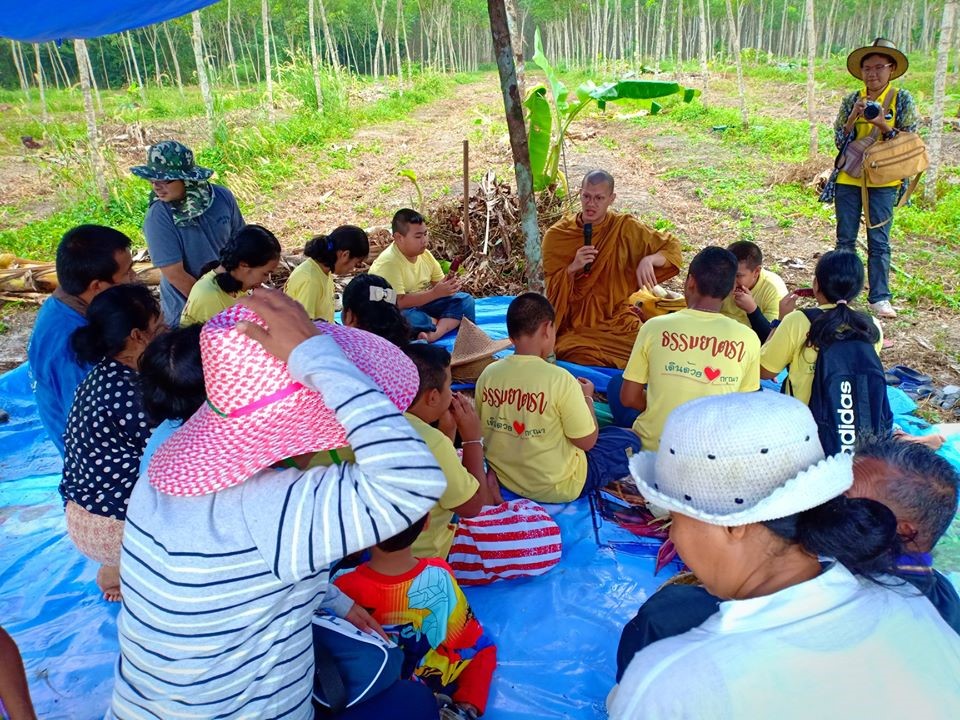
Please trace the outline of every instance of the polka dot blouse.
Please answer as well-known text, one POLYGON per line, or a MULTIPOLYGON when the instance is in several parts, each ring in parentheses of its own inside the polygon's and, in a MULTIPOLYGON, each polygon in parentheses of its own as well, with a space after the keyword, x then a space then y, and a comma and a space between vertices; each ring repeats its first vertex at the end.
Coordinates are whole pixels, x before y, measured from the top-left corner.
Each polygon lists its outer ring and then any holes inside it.
POLYGON ((152 429, 143 410, 137 372, 108 357, 93 368, 78 388, 69 416, 64 436, 65 450, 63 477, 59 489, 65 503, 71 500, 91 513, 124 521, 130 493, 139 475, 140 459, 152 429))

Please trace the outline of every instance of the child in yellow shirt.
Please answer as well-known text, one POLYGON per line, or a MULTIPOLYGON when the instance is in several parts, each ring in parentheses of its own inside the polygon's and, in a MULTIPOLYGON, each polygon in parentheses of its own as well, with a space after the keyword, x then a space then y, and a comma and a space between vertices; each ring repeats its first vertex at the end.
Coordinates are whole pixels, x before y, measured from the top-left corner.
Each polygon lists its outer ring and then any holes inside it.
POLYGON ((420 339, 434 342, 458 327, 463 316, 475 322, 474 298, 467 293, 460 291, 460 284, 453 272, 445 276, 438 262, 426 247, 428 231, 423 216, 413 210, 404 208, 396 212, 392 220, 393 242, 376 259, 371 266, 370 273, 385 278, 397 293, 397 304, 420 339))
POLYGON ((502 484, 513 492, 540 502, 569 502, 628 474, 627 451, 639 451, 640 444, 635 434, 622 428, 610 427, 599 430, 593 407, 593 384, 586 379, 576 378, 566 370, 545 360, 554 351, 556 333, 554 309, 547 298, 535 293, 525 293, 514 299, 508 309, 506 321, 509 335, 515 346, 515 353, 488 366, 477 380, 475 400, 487 449, 487 459, 502 484))
POLYGON ((236 304, 245 293, 267 281, 280 262, 281 246, 273 233, 260 225, 245 225, 227 244, 221 252, 219 265, 205 274, 196 282, 191 290, 181 315, 179 324, 183 327, 193 324, 202 324, 218 313, 236 304))
POLYGON ((287 281, 284 291, 304 306, 311 319, 333 322, 335 310, 335 296, 334 275, 350 274, 369 254, 369 241, 366 231, 356 226, 344 225, 338 227, 328 235, 319 235, 311 239, 304 248, 305 260, 294 269, 287 281))
POLYGON ((656 451, 667 416, 678 406, 700 397, 759 390, 760 376, 760 343, 755 331, 720 313, 723 300, 733 291, 738 265, 736 257, 724 248, 712 246, 700 251, 691 262, 684 287, 687 308, 672 314, 652 318, 641 326, 623 376, 620 398, 623 405, 641 411, 632 428, 640 437, 644 450, 656 451))
POLYGON ((734 291, 724 299, 721 309, 721 313, 753 329, 757 334, 761 342, 764 342, 771 332, 771 324, 779 318, 779 303, 787 294, 786 286, 779 276, 763 267, 763 257, 761 249, 755 243, 748 241, 738 241, 731 244, 726 248, 739 260, 734 291))

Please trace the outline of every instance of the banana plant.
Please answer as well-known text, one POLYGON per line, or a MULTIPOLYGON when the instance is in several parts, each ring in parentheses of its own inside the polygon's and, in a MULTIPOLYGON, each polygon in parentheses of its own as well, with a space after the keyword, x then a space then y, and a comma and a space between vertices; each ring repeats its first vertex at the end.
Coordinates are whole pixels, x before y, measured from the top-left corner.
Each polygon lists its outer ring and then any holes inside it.
POLYGON ((596 85, 591 79, 580 85, 571 95, 544 53, 539 28, 535 30, 533 62, 546 74, 547 84, 532 87, 524 103, 528 111, 528 141, 535 192, 561 183, 566 193, 566 181, 559 169, 562 147, 570 124, 582 110, 595 103, 600 110, 604 110, 608 102, 619 100, 633 100, 653 114, 659 113, 663 106, 656 100, 679 94, 684 102, 689 102, 700 94, 699 90, 684 87, 673 82, 627 79, 596 85))

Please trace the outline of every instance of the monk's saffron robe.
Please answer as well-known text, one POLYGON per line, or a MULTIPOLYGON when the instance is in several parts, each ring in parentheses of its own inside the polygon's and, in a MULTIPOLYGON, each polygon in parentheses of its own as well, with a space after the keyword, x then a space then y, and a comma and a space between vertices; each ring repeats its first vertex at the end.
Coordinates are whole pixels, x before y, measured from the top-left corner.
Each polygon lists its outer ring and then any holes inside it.
POLYGON ((661 251, 668 263, 654 270, 659 283, 678 274, 681 261, 680 240, 670 233, 653 230, 630 215, 608 211, 604 219, 593 226, 592 242, 599 251, 589 274, 581 272, 572 277, 566 270, 584 241, 581 214, 568 215, 549 228, 543 239, 542 252, 547 297, 555 307, 557 333, 556 354, 559 359, 586 365, 625 368, 641 321, 630 309, 628 299, 639 287, 636 275, 637 266, 644 257, 661 251))

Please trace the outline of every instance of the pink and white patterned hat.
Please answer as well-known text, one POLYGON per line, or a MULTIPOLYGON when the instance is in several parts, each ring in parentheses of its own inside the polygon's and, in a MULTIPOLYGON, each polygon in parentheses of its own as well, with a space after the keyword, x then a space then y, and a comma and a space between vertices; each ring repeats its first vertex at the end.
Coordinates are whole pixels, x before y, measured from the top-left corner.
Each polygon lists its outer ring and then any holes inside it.
MULTIPOLYGON (((156 450, 146 472, 150 483, 162 493, 178 496, 196 496, 217 492, 243 482, 255 473, 283 459, 310 452, 347 447, 346 432, 320 394, 291 379, 286 364, 265 350, 260 344, 235 329, 240 320, 266 326, 265 322, 248 307, 236 304, 206 322, 199 337, 208 402, 156 450)), ((332 337, 349 360, 370 377, 401 411, 405 411, 417 393, 419 379, 415 365, 399 348, 382 338, 361 330, 323 322, 316 324, 322 333, 332 337)))

